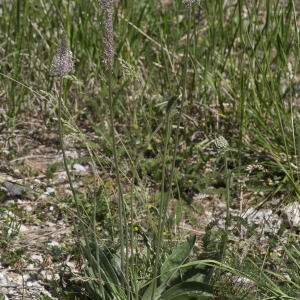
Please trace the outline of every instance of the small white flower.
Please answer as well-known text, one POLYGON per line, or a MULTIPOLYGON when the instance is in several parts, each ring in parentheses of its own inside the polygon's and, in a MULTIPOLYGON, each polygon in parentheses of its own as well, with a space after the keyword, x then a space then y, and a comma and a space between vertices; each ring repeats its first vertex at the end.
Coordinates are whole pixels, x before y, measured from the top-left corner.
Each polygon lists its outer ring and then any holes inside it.
POLYGON ((67 44, 67 40, 65 35, 63 35, 59 46, 56 53, 53 58, 53 60, 51 65, 50 74, 54 76, 64 76, 71 72, 73 68, 73 61, 72 52, 68 49, 67 44))

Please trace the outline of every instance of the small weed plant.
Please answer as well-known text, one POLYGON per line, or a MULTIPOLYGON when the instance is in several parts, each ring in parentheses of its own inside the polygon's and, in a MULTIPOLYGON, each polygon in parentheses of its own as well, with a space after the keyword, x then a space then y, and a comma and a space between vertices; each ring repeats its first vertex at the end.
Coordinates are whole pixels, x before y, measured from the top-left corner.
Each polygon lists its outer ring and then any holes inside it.
MULTIPOLYGON (((1 142, 0 156, 4 161, 17 162, 24 156, 30 159, 30 146, 20 150, 20 141, 48 139, 49 131, 56 137, 52 144, 60 158, 48 164, 44 177, 23 163, 21 175, 0 162, 0 171, 15 176, 42 178, 54 183, 59 169, 70 188, 72 194, 50 195, 47 201, 52 201, 72 224, 73 255, 78 257, 79 272, 68 283, 55 281, 50 284, 53 294, 61 299, 175 300, 186 299, 299 299, 299 241, 297 232, 282 225, 279 230, 266 233, 243 218, 243 210, 271 207, 274 198, 281 200, 272 213, 279 215, 283 204, 299 201, 299 121, 297 77, 300 53, 298 18, 300 7, 297 1, 227 1, 223 0, 201 1, 140 1, 94 0, 54 1, 48 2, 8 1, 0 7, 0 23, 3 42, 0 46, 1 104, 0 110, 1 142), (224 214, 203 224, 202 219, 209 214, 204 202, 196 203, 194 195, 224 203, 224 214), (91 171, 80 186, 80 176, 74 171, 79 163, 91 171), (38 127, 30 125, 30 119, 39 119, 38 127), (239 215, 231 213, 234 206, 239 208, 239 215)), ((2 188, 0 196, 0 221, 1 263, 7 265, 20 262, 25 250, 12 252, 5 251, 17 237, 22 222, 8 219, 2 204, 7 200, 7 188, 2 188)), ((52 249, 57 261, 62 255, 59 249, 52 249)), ((67 267, 61 264, 60 275, 67 267)), ((24 265, 18 267, 24 275, 24 265)), ((39 299, 49 299, 44 294, 39 299)))

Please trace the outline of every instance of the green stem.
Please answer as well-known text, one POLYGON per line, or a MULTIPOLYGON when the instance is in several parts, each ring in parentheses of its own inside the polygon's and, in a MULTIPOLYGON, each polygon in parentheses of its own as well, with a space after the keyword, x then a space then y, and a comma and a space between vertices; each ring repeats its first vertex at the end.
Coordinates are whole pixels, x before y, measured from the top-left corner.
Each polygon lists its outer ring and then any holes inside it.
POLYGON ((226 204, 226 208, 225 227, 225 231, 222 240, 222 245, 220 255, 220 261, 223 261, 225 257, 228 242, 228 229, 230 225, 230 201, 231 194, 230 196, 231 180, 231 175, 229 171, 228 170, 228 163, 227 152, 225 148, 224 158, 225 170, 225 174, 226 194, 226 200, 225 198, 226 204))
POLYGON ((230 217, 229 213, 230 205, 230 175, 228 171, 228 164, 227 155, 225 151, 224 156, 225 167, 226 185, 226 214, 225 229, 226 233, 228 232, 228 228, 230 224, 230 217))
POLYGON ((154 282, 152 290, 152 299, 154 299, 154 297, 155 291, 157 287, 157 283, 156 278, 158 274, 158 271, 160 263, 160 255, 162 243, 164 227, 165 222, 166 208, 168 201, 168 199, 165 194, 165 183, 166 169, 166 165, 168 149, 168 144, 171 130, 170 129, 170 117, 168 113, 166 122, 167 126, 167 130, 166 139, 164 147, 162 165, 162 174, 161 195, 159 213, 158 227, 157 238, 157 242, 155 254, 155 259, 154 272, 153 276, 154 278, 154 282))
MULTIPOLYGON (((137 166, 137 162, 133 162, 133 176, 131 185, 130 206, 130 250, 132 254, 131 260, 130 261, 130 265, 132 277, 130 283, 131 281, 131 290, 133 290, 131 297, 130 298, 130 293, 127 293, 127 296, 128 300, 131 299, 137 299, 138 284, 136 276, 135 267, 136 265, 134 261, 134 254, 133 256, 134 250, 134 230, 133 226, 134 222, 134 202, 135 182, 137 166)), ((135 152, 135 156, 136 158, 136 154, 135 152)))
MULTIPOLYGON (((153 298, 157 286, 156 282, 156 278, 158 274, 158 269, 160 258, 160 253, 162 241, 163 231, 165 226, 166 220, 166 214, 169 201, 172 189, 172 184, 174 175, 177 152, 178 147, 179 143, 179 134, 180 126, 184 104, 186 100, 187 73, 189 53, 190 34, 191 18, 191 8, 189 7, 187 8, 188 14, 188 19, 187 34, 185 54, 184 63, 183 76, 182 95, 182 99, 179 112, 179 116, 177 121, 175 137, 175 142, 170 175, 168 189, 166 195, 165 195, 163 190, 164 186, 164 173, 163 173, 162 188, 162 199, 159 217, 163 219, 159 222, 158 233, 158 238, 156 252, 156 257, 154 271, 154 281, 152 293, 152 298, 153 298)), ((169 117, 168 115, 167 124, 168 127, 169 128, 169 117)), ((167 139, 165 149, 167 150, 167 145, 168 141, 167 139)), ((168 129, 167 138, 169 138, 169 129, 168 129)), ((163 172, 164 172, 165 168, 163 164, 163 172)), ((164 156, 165 160, 165 156, 167 151, 165 151, 164 156)))
POLYGON ((58 119, 59 131, 59 136, 60 146, 62 153, 63 157, 63 161, 67 176, 68 180, 72 193, 73 197, 75 202, 76 208, 78 215, 80 215, 80 211, 78 201, 73 185, 69 170, 68 168, 66 155, 63 140, 63 133, 62 114, 62 93, 63 81, 63 77, 60 77, 60 83, 59 96, 58 101, 59 99, 59 105, 58 109, 59 113, 58 119))
MULTIPOLYGON (((76 208, 77 214, 80 222, 81 224, 81 217, 80 219, 81 214, 78 199, 73 185, 72 180, 67 163, 67 159, 65 151, 65 149, 63 141, 63 134, 62 113, 62 98, 63 82, 63 78, 61 75, 60 80, 59 94, 58 101, 58 121, 59 137, 60 147, 62 152, 63 158, 64 168, 65 168, 68 180, 72 193, 76 208)), ((88 256, 88 260, 92 262, 91 252, 86 232, 84 228, 84 223, 83 226, 82 230, 87 250, 88 256)), ((103 298, 104 299, 105 299, 104 294, 104 290, 103 285, 104 284, 100 283, 100 287, 103 298)), ((97 265, 97 271, 99 275, 99 278, 101 278, 100 265, 97 265)), ((79 236, 78 231, 78 229, 74 225, 74 229, 77 233, 77 237, 79 236)))
MULTIPOLYGON (((124 287, 124 270, 125 262, 124 251, 125 247, 124 234, 127 240, 127 232, 128 230, 126 222, 125 209, 122 190, 119 168, 119 161, 117 151, 115 132, 114 119, 114 106, 112 94, 112 71, 113 70, 109 69, 108 80, 109 95, 110 117, 111 126, 112 142, 114 162, 116 171, 116 178, 118 186, 118 208, 120 227, 120 244, 121 248, 120 252, 121 262, 121 270, 122 274, 121 281, 122 286, 124 287), (125 227, 125 232, 124 230, 125 227)), ((126 264, 125 278, 128 279, 129 275, 128 264, 126 264)), ((128 253, 127 249, 128 243, 126 241, 126 259, 128 262, 128 253)))

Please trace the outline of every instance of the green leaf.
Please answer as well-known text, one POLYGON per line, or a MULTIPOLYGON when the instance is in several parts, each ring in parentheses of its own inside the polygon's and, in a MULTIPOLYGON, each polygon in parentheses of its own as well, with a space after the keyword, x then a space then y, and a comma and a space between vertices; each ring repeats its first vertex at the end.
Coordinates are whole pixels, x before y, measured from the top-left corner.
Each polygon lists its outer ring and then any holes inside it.
MULTIPOLYGON (((49 296, 42 293, 41 292, 40 298, 39 296, 38 300, 52 300, 54 299, 49 296)), ((0 293, 0 300, 4 300, 6 298, 1 298, 2 293, 1 295, 0 293)))
MULTIPOLYGON (((86 270, 90 277, 97 279, 96 283, 102 284, 102 282, 105 284, 113 295, 116 295, 116 299, 126 299, 126 296, 124 292, 121 287, 121 285, 115 270, 111 263, 106 256, 104 252, 100 248, 98 249, 100 266, 99 267, 95 257, 91 253, 89 256, 88 249, 82 247, 86 257, 90 265, 86 270), (97 277, 100 270, 100 278, 97 277)), ((97 294, 99 294, 98 287, 94 283, 91 285, 91 289, 94 289, 97 294)))
POLYGON ((194 282, 183 282, 169 289, 164 293, 163 293, 159 299, 160 300, 176 300, 189 299, 197 297, 199 300, 209 299, 213 298, 213 289, 211 285, 193 281, 194 282))
POLYGON ((153 296, 152 292, 153 290, 154 281, 149 285, 147 289, 143 295, 142 300, 152 300, 159 299, 166 288, 169 281, 175 274, 180 266, 185 262, 189 255, 195 243, 196 236, 194 236, 174 250, 172 254, 168 257, 162 266, 160 272, 161 276, 159 281, 160 285, 156 289, 153 296))
POLYGON ((179 276, 176 277, 175 280, 172 280, 171 285, 175 285, 181 282, 185 282, 189 281, 190 282, 194 282, 196 281, 202 283, 208 283, 212 275, 213 267, 205 265, 199 264, 198 265, 186 267, 180 267, 180 272, 179 276))
POLYGON ((2 293, 0 293, 0 300, 5 300, 6 299, 4 294, 2 293))
POLYGON ((161 283, 167 282, 177 271, 175 268, 179 267, 185 262, 194 246, 196 240, 196 236, 193 236, 193 237, 173 251, 173 252, 166 260, 162 266, 160 272, 161 273, 160 282, 161 283))

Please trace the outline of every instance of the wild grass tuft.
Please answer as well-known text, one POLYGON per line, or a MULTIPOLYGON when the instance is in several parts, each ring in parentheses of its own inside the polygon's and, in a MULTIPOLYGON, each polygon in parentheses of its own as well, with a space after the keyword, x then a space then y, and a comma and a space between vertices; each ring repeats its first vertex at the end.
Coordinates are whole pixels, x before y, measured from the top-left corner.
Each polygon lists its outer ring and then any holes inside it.
MULTIPOLYGON (((57 172, 63 164, 73 196, 62 195, 48 200, 57 203, 64 203, 74 225, 74 236, 83 262, 80 283, 85 289, 85 297, 91 299, 179 299, 187 297, 225 299, 294 299, 299 298, 298 260, 300 243, 292 237, 295 229, 283 226, 275 232, 259 233, 257 224, 249 224, 242 215, 245 209, 272 209, 276 218, 285 204, 299 200, 299 111, 298 107, 299 35, 298 15, 300 8, 296 1, 151 1, 70 0, 64 1, 36 2, 33 7, 30 1, 8 1, 0 7, 0 29, 2 40, 0 46, 1 88, 0 127, 6 136, 0 136, 3 146, 0 151, 1 159, 26 169, 19 160, 25 155, 21 145, 25 137, 33 139, 54 132, 58 121, 59 140, 63 161, 50 163, 46 177, 57 178, 57 172), (209 203, 224 203, 224 215, 211 222, 203 234, 203 221, 209 214, 209 203), (85 178, 83 191, 77 185, 79 179, 72 169, 74 162, 89 165, 92 174, 85 178), (82 151, 79 158, 71 158, 66 151, 70 147, 82 151), (60 27, 66 29, 57 47, 60 27), (240 211, 239 215, 232 215, 233 208, 240 211), (274 199, 280 200, 275 208, 272 203, 274 199), (264 247, 255 246, 265 241, 264 247), (30 126, 33 119, 39 123, 30 126)), ((10 245, 18 233, 20 219, 13 228, 7 220, 1 223, 3 234, 0 245, 10 245)), ((0 214, 6 213, 1 203, 0 214)), ((60 298, 68 297, 61 291, 60 298)))

